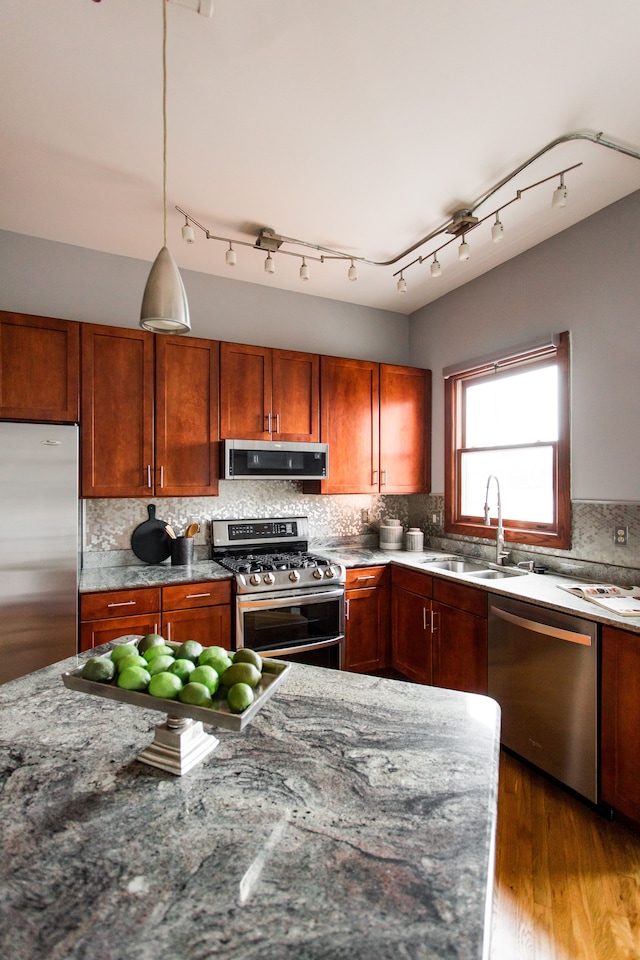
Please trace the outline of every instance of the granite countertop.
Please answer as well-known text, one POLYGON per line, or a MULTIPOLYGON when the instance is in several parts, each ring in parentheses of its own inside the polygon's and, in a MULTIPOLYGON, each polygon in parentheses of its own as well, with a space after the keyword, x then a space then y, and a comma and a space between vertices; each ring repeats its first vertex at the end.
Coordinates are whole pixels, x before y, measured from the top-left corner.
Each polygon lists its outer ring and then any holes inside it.
POLYGON ((74 669, 81 655, 0 686, 1 732, 0 816, 4 851, 0 867, 0 954, 9 960, 231 960, 424 960, 441 957, 477 960, 488 955, 499 750, 499 709, 486 697, 294 664, 284 684, 242 733, 215 729, 220 742, 213 754, 181 778, 140 763, 135 757, 150 743, 161 713, 71 691, 62 685, 61 671, 74 669))
MULTIPOLYGON (((447 579, 453 579, 489 593, 503 595, 567 613, 577 615, 589 620, 622 628, 640 634, 640 617, 623 617, 569 593, 560 587, 581 581, 547 571, 544 575, 529 573, 499 580, 480 580, 469 575, 429 568, 428 560, 454 556, 450 553, 430 548, 422 552, 381 550, 375 547, 312 545, 310 549, 350 568, 384 565, 394 563, 447 579)), ((81 593, 149 586, 158 586, 218 579, 230 579, 232 574, 214 561, 201 560, 189 566, 172 566, 167 562, 157 565, 102 566, 81 571, 79 587, 81 593)))

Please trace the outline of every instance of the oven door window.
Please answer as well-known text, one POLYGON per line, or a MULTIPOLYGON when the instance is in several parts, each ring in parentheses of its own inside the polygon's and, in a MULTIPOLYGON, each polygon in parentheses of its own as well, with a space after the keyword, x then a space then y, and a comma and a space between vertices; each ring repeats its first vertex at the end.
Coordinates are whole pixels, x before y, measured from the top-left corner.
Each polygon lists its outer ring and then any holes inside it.
POLYGON ((260 652, 287 647, 293 647, 335 639, 342 634, 341 599, 335 596, 330 598, 279 599, 271 602, 262 599, 254 603, 247 601, 242 604, 240 610, 242 637, 242 645, 260 652))

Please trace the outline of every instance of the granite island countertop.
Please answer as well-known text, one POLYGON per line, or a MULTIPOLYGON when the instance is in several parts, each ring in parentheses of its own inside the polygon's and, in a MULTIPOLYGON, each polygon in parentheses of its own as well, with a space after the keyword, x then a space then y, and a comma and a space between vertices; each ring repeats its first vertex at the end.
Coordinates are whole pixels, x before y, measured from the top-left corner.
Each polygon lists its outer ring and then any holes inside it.
POLYGON ((151 741, 161 713, 68 690, 59 678, 63 670, 74 670, 84 654, 0 686, 1 734, 0 813, 3 853, 0 869, 0 954, 8 960, 234 960, 424 960, 443 957, 477 960, 488 955, 499 750, 499 710, 493 700, 480 696, 294 664, 284 684, 242 733, 215 729, 221 743, 207 759, 181 778, 138 762, 137 755, 151 741))

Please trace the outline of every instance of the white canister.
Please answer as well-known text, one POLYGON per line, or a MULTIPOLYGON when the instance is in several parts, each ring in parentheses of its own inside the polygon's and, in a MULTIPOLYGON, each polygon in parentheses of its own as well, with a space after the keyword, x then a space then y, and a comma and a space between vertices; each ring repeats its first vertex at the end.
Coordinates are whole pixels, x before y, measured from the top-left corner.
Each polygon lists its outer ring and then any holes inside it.
POLYGON ((398 550, 402 549, 403 539, 403 529, 400 520, 391 518, 384 521, 380 526, 380 534, 379 545, 381 550, 398 550))
POLYGON ((424 534, 422 530, 418 528, 409 528, 406 534, 406 551, 421 552, 424 548, 424 534))

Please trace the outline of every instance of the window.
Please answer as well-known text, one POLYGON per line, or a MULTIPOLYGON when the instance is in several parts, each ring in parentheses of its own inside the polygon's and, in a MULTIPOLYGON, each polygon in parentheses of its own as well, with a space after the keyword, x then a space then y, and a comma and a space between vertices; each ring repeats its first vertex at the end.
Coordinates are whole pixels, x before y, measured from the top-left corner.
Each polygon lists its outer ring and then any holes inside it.
POLYGON ((491 483, 487 497, 488 478, 493 475, 499 482, 505 540, 513 542, 566 549, 570 548, 569 336, 566 331, 545 343, 513 350, 508 354, 476 361, 445 370, 445 530, 450 533, 486 538, 493 537, 485 524, 485 501, 490 505, 490 524, 495 530, 497 523, 496 485, 491 483))

